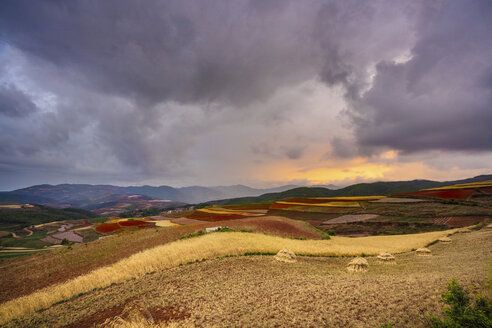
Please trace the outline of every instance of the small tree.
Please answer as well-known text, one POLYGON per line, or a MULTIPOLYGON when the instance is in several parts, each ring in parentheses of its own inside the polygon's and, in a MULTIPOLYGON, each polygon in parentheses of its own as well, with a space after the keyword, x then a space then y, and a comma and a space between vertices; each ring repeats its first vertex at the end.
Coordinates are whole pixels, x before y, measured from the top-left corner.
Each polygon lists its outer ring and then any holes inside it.
POLYGON ((68 239, 66 238, 65 238, 61 241, 61 245, 69 245, 70 243, 68 239))
POLYGON ((444 318, 440 318, 435 316, 427 316, 429 325, 429 327, 436 328, 459 328, 461 327, 492 328, 492 303, 490 299, 483 296, 479 295, 473 299, 468 294, 458 283, 454 278, 447 285, 448 290, 441 295, 441 302, 445 303, 448 307, 443 308, 444 318))

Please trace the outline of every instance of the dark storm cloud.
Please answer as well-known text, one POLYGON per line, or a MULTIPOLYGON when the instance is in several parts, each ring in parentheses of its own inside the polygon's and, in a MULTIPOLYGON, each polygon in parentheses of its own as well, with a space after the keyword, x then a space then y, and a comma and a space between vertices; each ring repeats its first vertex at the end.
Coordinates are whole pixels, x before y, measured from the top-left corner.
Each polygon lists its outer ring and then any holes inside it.
MULTIPOLYGON (((164 100, 173 100, 185 102, 212 101, 230 101, 241 104, 266 96, 282 84, 305 74, 306 67, 298 64, 309 58, 302 49, 296 49, 300 42, 310 42, 297 34, 296 26, 289 31, 285 15, 276 10, 266 16, 258 15, 258 10, 276 5, 266 3, 235 1, 188 2, 149 0, 144 4, 133 1, 36 1, 5 1, 0 15, 2 27, 9 43, 31 55, 71 70, 82 72, 84 87, 133 98, 146 104, 154 104, 164 100), (284 31, 289 33, 288 39, 279 35, 284 31)), ((287 6, 286 2, 276 9, 287 6)))
MULTIPOLYGON (((0 4, 0 47, 7 43, 0 52, 0 116, 0 148, 9 150, 0 154, 0 173, 28 162, 31 167, 57 165, 55 169, 85 176, 101 172, 126 179, 204 175, 200 168, 224 165, 224 159, 205 158, 212 148, 236 149, 243 163, 249 161, 252 152, 256 161, 284 158, 294 161, 308 157, 304 151, 313 140, 320 115, 310 121, 308 115, 316 104, 302 100, 303 107, 295 108, 296 100, 288 96, 309 98, 309 93, 297 93, 296 87, 309 80, 343 93, 357 143, 352 136, 333 132, 336 121, 327 122, 325 143, 332 140, 332 151, 345 158, 374 152, 386 147, 410 151, 433 149, 490 150, 492 63, 490 52, 490 9, 486 1, 394 1, 328 0, 294 1, 265 0, 169 1, 150 0, 143 3, 129 0, 85 1, 51 1, 3 0, 0 4), (409 51, 413 57, 410 61, 398 64, 393 61, 409 51), (210 131, 224 131, 224 136, 216 136, 210 131), (203 159, 190 156, 190 152, 203 155, 203 159), (279 93, 289 101, 278 100, 279 93)), ((330 100, 324 99, 327 112, 339 113, 330 100)))
POLYGON ((11 85, 0 85, 0 114, 13 117, 22 117, 28 115, 36 110, 36 105, 31 101, 30 97, 20 90, 15 86, 11 85))
POLYGON ((492 151, 492 86, 490 82, 490 74, 492 67, 492 3, 488 1, 442 1, 427 9, 418 25, 417 36, 418 40, 411 52, 412 58, 404 63, 383 61, 378 64, 373 87, 360 98, 354 98, 352 113, 359 144, 367 151, 376 150, 380 147, 389 147, 409 152, 427 150, 492 151))

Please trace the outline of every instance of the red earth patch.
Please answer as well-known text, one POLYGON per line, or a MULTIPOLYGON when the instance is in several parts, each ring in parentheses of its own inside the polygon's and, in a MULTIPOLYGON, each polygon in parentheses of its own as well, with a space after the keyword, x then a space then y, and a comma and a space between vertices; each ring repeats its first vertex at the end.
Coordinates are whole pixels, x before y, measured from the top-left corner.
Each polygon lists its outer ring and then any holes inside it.
POLYGON ((146 222, 137 220, 133 220, 131 221, 121 221, 120 220, 119 225, 124 227, 129 226, 138 226, 145 225, 148 223, 146 222))
POLYGON ((475 189, 452 189, 448 190, 425 190, 416 192, 406 193, 403 195, 410 195, 422 197, 429 197, 447 199, 453 199, 464 200, 469 198, 475 193, 475 189))
POLYGON ((102 233, 106 233, 113 232, 119 229, 121 229, 120 225, 117 223, 103 223, 101 224, 95 228, 95 230, 102 233))

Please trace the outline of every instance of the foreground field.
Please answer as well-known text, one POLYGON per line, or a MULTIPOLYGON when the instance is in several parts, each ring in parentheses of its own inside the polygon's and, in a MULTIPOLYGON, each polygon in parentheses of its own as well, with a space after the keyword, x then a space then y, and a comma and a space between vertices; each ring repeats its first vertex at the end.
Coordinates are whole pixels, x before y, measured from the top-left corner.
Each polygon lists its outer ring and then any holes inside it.
POLYGON ((156 247, 131 256, 118 262, 113 265, 101 268, 61 284, 49 287, 26 296, 5 303, 0 306, 0 323, 30 314, 35 311, 46 308, 56 303, 90 291, 96 288, 101 288, 159 270, 171 268, 192 261, 229 255, 240 255, 251 252, 275 253, 283 248, 287 248, 298 254, 325 256, 354 256, 362 254, 376 255, 382 252, 399 253, 424 246, 440 237, 445 236, 454 231, 445 231, 410 235, 369 237, 356 239, 344 237, 335 237, 331 240, 297 240, 252 233, 229 232, 208 234, 200 237, 182 240, 156 247))
MULTIPOLYGON (((451 244, 438 243, 430 247, 435 255, 431 257, 417 257, 413 252, 397 255, 397 266, 380 265, 372 258, 368 258, 370 266, 369 272, 357 274, 346 272, 347 258, 322 258, 298 257, 298 262, 293 264, 277 262, 271 256, 237 257, 216 259, 152 273, 95 291, 53 306, 44 311, 34 313, 18 321, 8 323, 6 327, 26 326, 47 327, 59 326, 80 327, 108 324, 115 321, 119 315, 125 321, 131 323, 135 316, 144 318, 148 327, 151 319, 158 325, 189 326, 269 326, 288 327, 295 326, 378 327, 385 323, 394 323, 396 327, 424 327, 423 313, 438 314, 443 307, 438 300, 449 279, 456 278, 466 287, 477 286, 476 292, 482 291, 487 278, 487 261, 491 260, 492 230, 453 235, 451 244)), ((226 232, 205 237, 229 237, 226 232)))

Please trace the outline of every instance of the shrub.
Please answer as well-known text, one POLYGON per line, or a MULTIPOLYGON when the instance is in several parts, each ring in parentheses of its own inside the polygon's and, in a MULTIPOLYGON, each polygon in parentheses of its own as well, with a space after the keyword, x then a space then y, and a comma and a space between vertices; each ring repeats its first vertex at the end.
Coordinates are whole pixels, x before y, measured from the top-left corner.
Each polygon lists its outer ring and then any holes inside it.
POLYGON ((61 245, 70 245, 70 243, 68 239, 66 238, 65 238, 61 241, 61 245))
POLYGON ((429 327, 435 328, 482 327, 492 327, 492 302, 489 298, 479 295, 473 299, 458 283, 454 278, 447 285, 448 290, 441 295, 441 302, 445 303, 448 307, 443 308, 444 318, 433 316, 427 316, 429 327))
POLYGON ((426 247, 432 246, 433 245, 437 243, 439 241, 437 239, 433 241, 426 245, 426 247))
POLYGON ((230 228, 226 227, 220 227, 215 231, 220 232, 233 232, 234 230, 230 228))
POLYGON ((381 328, 394 328, 395 326, 395 324, 391 322, 387 322, 387 323, 381 325, 381 328))
POLYGON ((471 230, 476 231, 480 230, 484 227, 485 227, 486 224, 484 222, 480 222, 480 223, 470 228, 471 230))
POLYGON ((330 240, 331 238, 329 234, 323 233, 322 235, 322 239, 325 240, 330 240))

